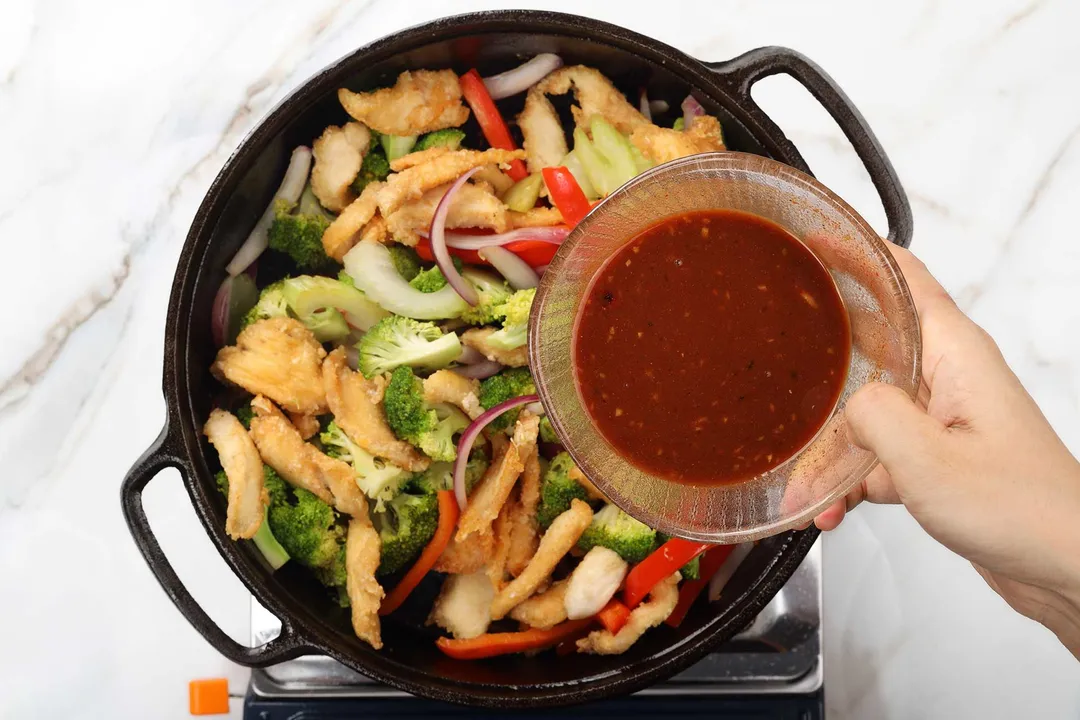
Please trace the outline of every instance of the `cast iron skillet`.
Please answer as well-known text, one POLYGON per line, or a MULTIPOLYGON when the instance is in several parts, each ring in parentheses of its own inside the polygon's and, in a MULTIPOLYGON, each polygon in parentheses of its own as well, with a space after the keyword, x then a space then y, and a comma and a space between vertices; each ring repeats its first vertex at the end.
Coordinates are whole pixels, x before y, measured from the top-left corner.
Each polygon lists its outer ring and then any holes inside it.
POLYGON ((378 41, 334 63, 291 94, 244 140, 213 183, 195 217, 178 263, 167 316, 163 385, 168 417, 159 437, 130 470, 122 486, 122 506, 135 541, 165 591, 192 625, 227 658, 246 666, 266 666, 306 654, 323 653, 379 681, 418 695, 465 704, 506 708, 565 705, 634 691, 681 671, 747 625, 788 579, 816 539, 817 531, 789 532, 758 543, 716 605, 697 604, 678 631, 661 625, 621 656, 515 657, 473 663, 452 661, 435 650, 432 632, 422 626, 431 593, 423 593, 383 625, 385 648, 377 653, 353 636, 347 612, 336 606, 317 582, 292 562, 273 574, 250 543, 233 543, 224 532, 225 505, 211 478, 217 458, 199 432, 219 388, 208 371, 216 351, 210 337, 210 307, 225 267, 272 196, 294 146, 311 143, 327 125, 348 120, 336 99, 336 88, 366 89, 388 84, 404 69, 451 67, 460 72, 475 66, 485 75, 506 69, 539 52, 557 52, 568 62, 597 66, 627 92, 647 85, 651 99, 667 99, 675 109, 689 90, 721 121, 730 148, 762 154, 810 172, 798 150, 751 98, 750 87, 763 77, 785 72, 801 82, 826 108, 854 146, 879 193, 888 219, 890 241, 907 246, 913 232, 911 211, 897 175, 863 117, 834 82, 809 60, 792 50, 774 47, 757 49, 727 62, 703 63, 661 43, 616 26, 576 16, 537 11, 498 11, 441 19, 378 41), (260 647, 248 648, 230 639, 191 597, 169 564, 149 526, 140 498, 144 487, 167 466, 179 469, 198 516, 224 559, 260 603, 282 620, 281 636, 260 647))

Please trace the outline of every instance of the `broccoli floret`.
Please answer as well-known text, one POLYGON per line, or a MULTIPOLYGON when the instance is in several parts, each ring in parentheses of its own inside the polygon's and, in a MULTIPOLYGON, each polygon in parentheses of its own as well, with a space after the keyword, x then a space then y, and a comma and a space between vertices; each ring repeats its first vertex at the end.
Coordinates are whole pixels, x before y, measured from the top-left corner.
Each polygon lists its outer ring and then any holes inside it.
POLYGON ((421 266, 419 257, 414 249, 404 245, 396 244, 391 244, 386 246, 390 254, 392 263, 397 271, 405 280, 410 281, 414 279, 421 271, 421 266))
MULTIPOLYGON (((277 570, 290 559, 290 555, 273 534, 268 517, 269 507, 264 512, 264 519, 256 533, 251 539, 273 570, 277 570)), ((281 493, 285 492, 284 484, 270 466, 264 465, 264 485, 270 495, 271 503, 283 499, 281 493)), ((228 477, 222 469, 215 476, 217 487, 228 498, 228 477)))
POLYGON ((261 292, 255 306, 245 315, 241 324, 241 329, 257 321, 269 318, 287 316, 288 308, 284 293, 284 281, 279 281, 264 288, 261 292))
POLYGON ((495 347, 506 350, 510 350, 523 346, 527 340, 527 324, 533 300, 536 292, 535 288, 531 288, 517 291, 494 310, 503 317, 503 327, 491 335, 488 342, 495 347))
POLYGON ((445 146, 450 150, 456 150, 460 148, 461 144, 465 137, 465 133, 455 128, 448 128, 428 133, 422 136, 412 149, 413 153, 429 149, 435 147, 445 146))
POLYGON ((322 343, 335 341, 344 339, 350 334, 350 329, 346 320, 339 310, 332 308, 322 308, 300 319, 313 334, 318 341, 322 343))
POLYGON ((325 586, 333 592, 334 598, 341 607, 349 607, 351 603, 348 597, 346 585, 347 579, 347 573, 345 561, 345 546, 342 542, 333 561, 326 567, 312 568, 316 578, 325 586))
POLYGON ((559 443, 560 441, 554 430, 550 421, 546 415, 539 420, 539 438, 540 442, 549 443, 559 443))
MULTIPOLYGON (((435 493, 441 490, 451 490, 453 486, 453 464, 449 462, 433 462, 424 472, 415 476, 413 482, 425 492, 435 493)), ((466 492, 470 492, 483 476, 489 465, 487 453, 483 447, 475 446, 470 453, 466 466, 465 473, 466 492)))
POLYGON ((463 273, 464 277, 476 288, 480 299, 476 306, 471 306, 461 314, 460 319, 468 323, 476 325, 483 325, 495 322, 502 317, 500 308, 511 296, 511 291, 508 285, 499 276, 480 270, 470 268, 463 273))
POLYGON ((287 203, 279 202, 275 204, 275 218, 268 231, 268 244, 271 249, 287 254, 302 269, 315 271, 324 270, 331 266, 333 262, 327 257, 322 244, 322 235, 330 223, 330 219, 322 212, 294 213, 287 203))
POLYGON ((562 513, 569 509, 573 499, 587 500, 587 492, 581 484, 569 476, 570 471, 575 465, 568 453, 564 452, 557 455, 551 462, 541 481, 541 498, 537 513, 537 520, 542 527, 546 528, 562 513))
MULTIPOLYGON (((479 397, 480 404, 485 409, 490 409, 496 405, 509 399, 523 395, 532 394, 536 392, 535 384, 527 368, 510 368, 481 382, 479 397)), ((494 431, 508 428, 515 422, 520 409, 514 409, 504 413, 489 424, 494 431)))
MULTIPOLYGON (((433 293, 438 291, 447 285, 447 281, 441 270, 436 266, 427 269, 421 270, 409 281, 410 285, 421 292, 428 293, 433 293)), ((452 256, 451 259, 455 267, 459 273, 463 270, 464 264, 459 258, 452 256)))
POLYGON ((653 551, 656 540, 656 532, 644 524, 628 515, 613 504, 607 504, 593 516, 593 520, 584 532, 578 542, 578 547, 585 551, 597 546, 602 546, 613 550, 629 563, 638 563, 653 551))
POLYGON ((356 481, 361 490, 380 507, 397 494, 403 484, 409 477, 409 473, 401 468, 371 454, 353 442, 343 430, 331 421, 326 430, 320 433, 319 440, 327 454, 352 465, 357 477, 356 481))
POLYGON ((450 462, 456 458, 456 446, 453 436, 466 428, 469 423, 469 418, 452 406, 445 404, 428 405, 423 398, 423 384, 410 367, 401 365, 393 371, 384 396, 384 406, 388 423, 397 437, 410 443, 435 460, 450 462))
POLYGON ((249 400, 246 400, 235 409, 234 414, 244 427, 246 429, 250 430, 250 424, 254 414, 249 400))
POLYGON ((401 316, 390 316, 381 320, 368 330, 357 345, 359 353, 359 369, 368 378, 390 371, 400 366, 405 365, 418 369, 433 371, 445 367, 458 358, 462 351, 460 340, 455 333, 444 334, 433 322, 424 322, 401 316))
POLYGON ((282 480, 278 476, 276 481, 281 483, 281 491, 276 500, 272 489, 268 515, 269 525, 274 535, 291 557, 309 568, 328 568, 335 562, 344 539, 344 528, 337 523, 337 517, 333 508, 313 494, 301 488, 291 488, 292 503, 282 480))
POLYGON ((358 194, 364 191, 367 185, 373 182, 385 180, 390 172, 390 166, 385 153, 381 148, 372 147, 363 158, 360 170, 351 185, 352 190, 358 194))
POLYGON ((434 535, 439 521, 438 497, 417 483, 411 482, 381 510, 373 513, 372 520, 375 528, 379 533, 381 541, 379 566, 376 572, 376 576, 385 576, 401 571, 420 553, 434 535))

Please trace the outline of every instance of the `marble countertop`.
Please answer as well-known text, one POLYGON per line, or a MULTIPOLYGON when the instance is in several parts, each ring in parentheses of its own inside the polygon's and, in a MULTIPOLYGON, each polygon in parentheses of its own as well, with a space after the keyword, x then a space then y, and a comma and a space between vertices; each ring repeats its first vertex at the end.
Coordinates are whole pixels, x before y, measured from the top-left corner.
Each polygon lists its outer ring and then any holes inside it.
MULTIPOLYGON (((188 679, 226 674, 241 693, 247 673, 220 658, 177 613, 136 552, 119 512, 118 480, 162 426, 161 349, 169 284, 187 227, 211 179, 247 131, 282 97, 323 65, 373 39, 436 16, 502 5, 478 0, 431 2, 251 0, 113 0, 108 2, 8 0, 0 28, 0 126, 7 174, 0 175, 0 237, 9 256, 6 312, 0 336, 0 717, 185 717, 188 679)), ((559 0, 544 6, 617 22, 708 60, 724 59, 761 45, 782 44, 801 50, 832 74, 861 108, 896 165, 916 212, 914 249, 970 313, 995 336, 1012 365, 1075 454, 1080 451, 1080 254, 1073 217, 1080 185, 1080 60, 1075 41, 1080 5, 1067 0, 860 2, 600 2, 559 0)), ((830 718, 1075 717, 1080 714, 1080 666, 1047 631, 1012 612, 966 564, 930 540, 900 508, 863 508, 825 540, 826 684, 830 718)), ((165 472, 147 490, 148 514, 178 572, 215 619, 238 639, 247 635, 247 593, 221 561, 198 524, 175 473, 165 472)), ((791 83, 776 79, 760 83, 755 94, 799 146, 819 176, 882 229, 883 214, 854 154, 823 111, 791 83)))

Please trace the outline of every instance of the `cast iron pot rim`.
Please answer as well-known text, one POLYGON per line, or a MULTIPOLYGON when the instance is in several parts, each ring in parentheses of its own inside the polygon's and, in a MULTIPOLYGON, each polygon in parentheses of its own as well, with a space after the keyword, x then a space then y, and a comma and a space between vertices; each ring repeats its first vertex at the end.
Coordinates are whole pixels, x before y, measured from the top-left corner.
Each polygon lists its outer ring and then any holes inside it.
MULTIPOLYGON (((692 665, 752 621, 796 569, 818 536, 816 529, 788 534, 757 581, 732 603, 682 641, 618 671, 557 683, 522 685, 466 683, 428 676, 365 647, 367 657, 348 655, 335 650, 339 632, 309 614, 293 614, 267 585, 263 572, 227 535, 211 507, 210 474, 193 419, 197 415, 187 383, 193 297, 201 273, 210 271, 204 263, 216 225, 243 176, 272 140, 293 118, 345 81, 359 58, 377 62, 432 43, 464 36, 533 30, 537 34, 579 38, 638 55, 684 79, 694 90, 717 102, 744 124, 768 151, 776 150, 731 94, 705 64, 665 44, 611 24, 577 16, 544 11, 508 10, 457 15, 416 26, 372 42, 337 60, 292 91, 245 136, 212 183, 193 220, 179 260, 169 306, 166 336, 182 340, 166 350, 164 384, 169 409, 167 426, 190 465, 183 479, 201 522, 228 565, 261 604, 293 625, 304 646, 295 653, 321 652, 378 681, 416 695, 453 702, 490 707, 526 707, 567 705, 636 691, 692 665)), ((797 155, 790 164, 806 166, 797 155)))

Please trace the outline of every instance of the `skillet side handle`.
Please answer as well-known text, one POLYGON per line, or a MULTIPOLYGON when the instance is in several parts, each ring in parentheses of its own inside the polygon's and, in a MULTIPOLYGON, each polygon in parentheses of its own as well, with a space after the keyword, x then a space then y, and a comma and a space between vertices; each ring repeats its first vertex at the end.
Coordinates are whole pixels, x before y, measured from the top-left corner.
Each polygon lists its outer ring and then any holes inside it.
POLYGON ((165 592, 191 625, 219 652, 229 660, 248 667, 262 667, 292 659, 312 651, 301 639, 295 627, 287 621, 283 621, 280 635, 264 645, 252 648, 239 644, 227 635, 206 613, 185 587, 168 561, 149 524, 142 502, 142 491, 161 470, 172 467, 181 472, 190 483, 191 470, 180 456, 170 448, 167 425, 160 435, 136 462, 126 475, 121 488, 122 510, 130 531, 141 553, 165 592))
POLYGON ((764 119, 766 124, 779 130, 751 97, 751 88, 758 80, 781 73, 789 75, 803 85, 827 111, 849 140, 865 167, 879 195, 888 221, 888 240, 903 247, 909 246, 912 238, 913 222, 911 207, 893 165, 863 116, 835 81, 817 65, 798 52, 782 47, 763 47, 748 52, 729 61, 707 64, 713 71, 724 77, 731 89, 759 120, 764 119))

